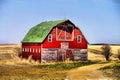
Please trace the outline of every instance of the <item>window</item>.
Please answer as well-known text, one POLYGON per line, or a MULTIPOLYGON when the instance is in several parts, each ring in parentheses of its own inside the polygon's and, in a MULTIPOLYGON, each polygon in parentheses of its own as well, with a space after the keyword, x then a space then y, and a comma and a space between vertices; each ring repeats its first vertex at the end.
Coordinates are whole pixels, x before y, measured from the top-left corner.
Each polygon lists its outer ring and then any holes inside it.
POLYGON ((36 54, 38 51, 38 49, 36 49, 36 54))
POLYGON ((52 42, 52 34, 49 34, 48 37, 48 42, 52 42))
POLYGON ((24 53, 24 48, 22 50, 24 53))
POLYGON ((25 52, 29 52, 29 48, 25 48, 25 52))
POLYGON ((40 54, 40 50, 39 48, 39 52, 40 54))
POLYGON ((34 52, 34 47, 33 49, 33 54, 34 52))
POLYGON ((64 49, 68 49, 69 47, 69 46, 68 42, 62 42, 61 44, 61 48, 64 49))
POLYGON ((31 53, 31 49, 30 47, 30 51, 31 53))
POLYGON ((27 49, 25 47, 25 52, 27 52, 27 49))
POLYGON ((57 40, 62 41, 60 40, 65 41, 73 41, 74 34, 74 30, 72 29, 74 29, 73 25, 71 26, 65 25, 61 25, 63 26, 58 26, 56 29, 56 36, 57 40))
POLYGON ((27 52, 29 52, 29 48, 27 48, 27 52))
POLYGON ((81 35, 78 35, 77 38, 77 42, 80 43, 81 41, 81 35))

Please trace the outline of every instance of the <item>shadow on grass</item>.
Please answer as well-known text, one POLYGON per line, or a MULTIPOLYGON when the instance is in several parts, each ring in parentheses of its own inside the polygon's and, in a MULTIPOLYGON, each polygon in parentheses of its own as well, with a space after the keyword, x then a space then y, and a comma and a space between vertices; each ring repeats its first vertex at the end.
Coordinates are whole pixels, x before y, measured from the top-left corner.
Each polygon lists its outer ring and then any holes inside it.
POLYGON ((93 53, 96 54, 103 54, 103 52, 95 49, 90 49, 89 47, 88 51, 93 53))

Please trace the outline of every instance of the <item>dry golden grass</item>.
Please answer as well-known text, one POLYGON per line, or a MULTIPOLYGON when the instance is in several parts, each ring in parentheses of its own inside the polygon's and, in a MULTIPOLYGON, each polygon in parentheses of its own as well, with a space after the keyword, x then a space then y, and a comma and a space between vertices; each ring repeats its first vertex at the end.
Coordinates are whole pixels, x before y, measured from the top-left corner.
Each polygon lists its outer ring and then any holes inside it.
MULTIPOLYGON (((111 49, 111 52, 115 54, 119 53, 117 52, 119 48, 120 50, 120 45, 110 45, 111 49)), ((88 49, 93 49, 101 51, 101 49, 102 45, 88 45, 88 49)))
MULTIPOLYGON (((92 60, 96 61, 94 60, 101 61, 105 61, 105 60, 104 56, 99 53, 99 51, 103 52, 102 51, 101 49, 102 45, 88 45, 88 60, 92 60), (90 49, 96 50, 96 53, 91 52, 90 49)), ((112 60, 118 60, 117 56, 118 52, 118 49, 120 49, 120 45, 110 45, 111 49, 112 56, 109 58, 112 60)))
MULTIPOLYGON (((0 45, 0 49, 1 49, 0 53, 0 57, 2 55, 5 57, 0 58, 0 80, 31 80, 64 80, 66 78, 73 80, 77 80, 90 79, 97 80, 99 78, 105 78, 102 74, 102 72, 98 70, 97 69, 103 66, 105 66, 105 64, 98 64, 98 63, 94 65, 82 67, 81 69, 81 67, 77 69, 70 70, 70 71, 68 70, 56 68, 41 68, 35 66, 39 65, 39 63, 34 61, 35 60, 31 60, 31 62, 28 60, 22 59, 15 55, 18 55, 19 51, 16 50, 19 50, 21 47, 21 45, 0 45), (7 52, 5 51, 4 50, 8 50, 7 52), (6 56, 6 54, 8 55, 10 56, 6 56), (2 51, 3 48, 3 52, 2 51), (66 74, 67 73, 69 74, 66 74)), ((95 61, 105 61, 105 60, 104 56, 100 54, 101 48, 102 45, 88 45, 88 60, 95 61), (96 53, 91 52, 90 49, 92 49, 96 51, 96 53)), ((117 54, 118 49, 120 49, 120 46, 114 45, 112 45, 111 48, 111 50, 113 54, 117 54)), ((117 58, 113 56, 110 58, 113 60, 117 60, 117 58)), ((72 67, 67 65, 68 69, 70 67, 72 67)))
POLYGON ((12 65, 14 66, 10 65, 8 66, 0 66, 0 80, 51 80, 55 79, 56 80, 60 80, 64 79, 66 75, 65 76, 66 71, 64 70, 57 69, 47 68, 40 68, 35 66, 29 65, 16 65, 18 66, 12 65))
POLYGON ((87 66, 80 67, 76 69, 74 69, 69 71, 67 76, 68 80, 113 80, 108 77, 104 76, 100 70, 97 70, 100 68, 107 65, 110 65, 112 63, 97 64, 99 63, 87 66))
POLYGON ((16 48, 21 48, 21 44, 0 44, 0 53, 1 53, 3 52, 1 51, 6 52, 8 51, 8 53, 10 49, 10 52, 16 48))
POLYGON ((105 61, 105 59, 103 55, 95 54, 91 52, 88 52, 88 60, 95 61, 105 61))

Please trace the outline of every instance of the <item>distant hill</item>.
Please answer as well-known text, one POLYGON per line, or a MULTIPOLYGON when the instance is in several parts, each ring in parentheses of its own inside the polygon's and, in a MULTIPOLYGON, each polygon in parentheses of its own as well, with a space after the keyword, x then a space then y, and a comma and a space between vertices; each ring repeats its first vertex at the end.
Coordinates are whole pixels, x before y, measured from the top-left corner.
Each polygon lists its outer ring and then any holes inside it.
POLYGON ((102 43, 98 43, 94 44, 88 44, 91 45, 116 45, 120 46, 120 44, 114 44, 102 43))

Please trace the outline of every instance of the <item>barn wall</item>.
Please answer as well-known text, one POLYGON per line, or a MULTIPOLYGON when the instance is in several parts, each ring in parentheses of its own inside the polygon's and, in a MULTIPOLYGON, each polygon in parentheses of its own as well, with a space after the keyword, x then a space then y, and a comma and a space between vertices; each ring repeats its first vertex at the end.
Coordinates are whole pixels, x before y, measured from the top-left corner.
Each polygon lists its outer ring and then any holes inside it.
POLYGON ((82 49, 86 49, 87 47, 87 42, 82 34, 78 28, 74 28, 74 40, 72 41, 57 41, 56 38, 56 28, 52 28, 54 29, 49 33, 52 34, 52 42, 48 42, 48 38, 47 36, 44 42, 43 41, 43 46, 41 47, 46 48, 61 48, 61 42, 68 42, 69 44, 69 48, 75 48, 82 49), (80 43, 77 42, 77 36, 80 35, 82 36, 82 39, 80 43))
POLYGON ((78 28, 74 28, 74 41, 73 41, 69 43, 70 47, 70 48, 74 48, 85 49, 87 48, 87 42, 84 37, 83 35, 78 28), (80 35, 81 35, 81 42, 79 44, 77 41, 77 36, 80 35))
POLYGON ((59 49, 55 48, 43 48, 42 51, 41 57, 42 55, 41 60, 41 62, 58 62, 63 61, 61 62, 66 61, 87 61, 87 49, 61 49, 57 48, 59 49))
POLYGON ((30 43, 23 43, 22 46, 22 56, 23 58, 27 58, 31 55, 33 56, 31 57, 35 60, 41 60, 41 44, 35 43, 34 44, 30 43))

